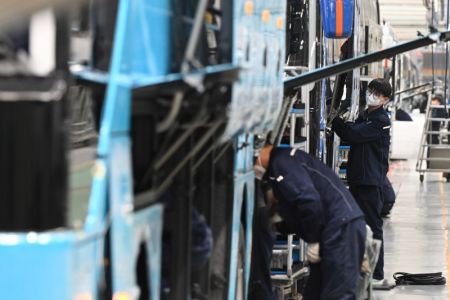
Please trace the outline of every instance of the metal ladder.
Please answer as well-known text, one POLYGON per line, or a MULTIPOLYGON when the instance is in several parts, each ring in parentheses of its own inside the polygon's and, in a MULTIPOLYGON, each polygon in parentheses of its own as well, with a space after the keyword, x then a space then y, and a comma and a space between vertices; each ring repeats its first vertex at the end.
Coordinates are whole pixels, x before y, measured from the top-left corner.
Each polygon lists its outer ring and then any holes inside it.
MULTIPOLYGON (((447 122, 450 120, 446 118, 433 118, 432 113, 433 109, 444 109, 445 105, 431 105, 431 95, 429 94, 425 117, 426 116, 422 134, 420 147, 416 167, 416 171, 419 172, 419 178, 422 183, 424 179, 424 173, 431 172, 441 172, 450 173, 450 141, 447 141, 448 144, 442 144, 440 140, 438 144, 432 144, 430 141, 430 137, 441 134, 441 130, 437 131, 433 131, 430 125, 431 125, 432 121, 447 122)), ((447 177, 447 181, 449 181, 450 177, 447 177)))
POLYGON ((272 261, 272 273, 271 277, 273 285, 276 290, 276 300, 284 300, 286 296, 290 299, 301 299, 302 297, 298 290, 298 281, 309 274, 309 270, 305 263, 306 243, 299 238, 296 238, 294 234, 288 234, 286 240, 282 239, 278 240, 274 247, 272 261))
POLYGON ((279 145, 279 147, 288 147, 297 148, 306 152, 309 152, 309 114, 305 112, 309 112, 309 101, 302 102, 303 106, 296 108, 295 103, 302 96, 298 93, 288 98, 284 101, 285 105, 283 109, 285 115, 281 119, 277 129, 279 133, 278 137, 274 137, 274 143, 279 145), (289 141, 283 141, 283 135, 285 131, 289 125, 289 141), (297 131, 296 129, 299 123, 303 123, 305 125, 301 127, 300 136, 296 136, 297 131), (303 122, 299 122, 300 119, 303 122))

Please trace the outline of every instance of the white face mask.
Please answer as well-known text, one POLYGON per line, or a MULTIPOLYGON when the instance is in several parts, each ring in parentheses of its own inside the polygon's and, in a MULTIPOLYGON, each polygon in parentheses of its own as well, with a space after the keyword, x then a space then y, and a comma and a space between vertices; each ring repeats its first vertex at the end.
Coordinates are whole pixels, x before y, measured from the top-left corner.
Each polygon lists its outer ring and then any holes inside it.
POLYGON ((372 93, 368 93, 366 99, 368 107, 369 106, 377 106, 383 104, 382 99, 381 99, 372 93))

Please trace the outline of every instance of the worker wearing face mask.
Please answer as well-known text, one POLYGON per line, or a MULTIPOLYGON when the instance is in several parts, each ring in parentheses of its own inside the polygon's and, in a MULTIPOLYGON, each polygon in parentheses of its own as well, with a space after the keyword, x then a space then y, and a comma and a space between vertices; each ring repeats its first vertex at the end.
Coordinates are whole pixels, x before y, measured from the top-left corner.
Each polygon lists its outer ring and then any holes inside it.
MULTIPOLYGON (((383 79, 374 79, 368 84, 367 101, 368 107, 357 119, 354 123, 346 123, 341 117, 336 117, 332 122, 332 128, 340 138, 350 144, 350 149, 348 162, 347 175, 350 191, 364 213, 366 221, 372 230, 374 238, 383 240, 383 220, 381 214, 383 205, 382 190, 388 169, 389 150, 390 140, 390 129, 391 125, 389 117, 383 107, 389 100, 391 93, 391 86, 387 80, 383 79)), ((384 254, 382 245, 376 268, 374 272, 373 277, 376 283, 382 283, 384 278, 384 254)))

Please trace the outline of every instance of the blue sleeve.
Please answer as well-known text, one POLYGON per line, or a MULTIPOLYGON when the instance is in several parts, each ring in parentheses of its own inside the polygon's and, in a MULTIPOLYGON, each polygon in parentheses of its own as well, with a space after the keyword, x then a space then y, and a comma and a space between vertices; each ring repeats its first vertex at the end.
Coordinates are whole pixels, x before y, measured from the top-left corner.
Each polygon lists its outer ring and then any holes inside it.
POLYGON ((281 207, 281 201, 285 201, 290 202, 290 207, 295 207, 295 211, 289 212, 295 214, 298 224, 300 225, 299 232, 301 236, 305 241, 310 243, 319 242, 320 238, 320 234, 323 224, 323 210, 320 196, 313 183, 309 175, 304 168, 300 165, 292 158, 292 164, 289 165, 289 170, 276 170, 274 174, 287 174, 285 175, 276 175, 275 181, 278 189, 284 199, 279 199, 281 207))
POLYGON ((332 123, 332 128, 340 138, 351 144, 363 143, 373 141, 379 139, 382 134, 384 130, 389 130, 390 126, 389 121, 383 121, 376 119, 372 120, 364 121, 360 123, 345 123, 341 118, 335 118, 332 123))

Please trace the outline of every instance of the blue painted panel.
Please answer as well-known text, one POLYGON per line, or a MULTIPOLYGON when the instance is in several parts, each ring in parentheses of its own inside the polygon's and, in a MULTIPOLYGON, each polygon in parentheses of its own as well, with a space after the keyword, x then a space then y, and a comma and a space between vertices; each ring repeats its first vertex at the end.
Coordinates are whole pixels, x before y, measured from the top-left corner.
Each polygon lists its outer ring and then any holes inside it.
POLYGON ((97 159, 94 166, 93 171, 93 175, 91 192, 89 200, 87 216, 85 221, 84 228, 87 233, 102 231, 106 230, 106 211, 107 207, 106 203, 107 199, 106 193, 107 189, 107 161, 104 159, 97 159))
POLYGON ((161 246, 163 219, 163 210, 162 205, 157 204, 135 213, 131 212, 126 213, 124 212, 122 217, 117 217, 111 226, 114 233, 112 237, 113 261, 113 290, 114 294, 124 293, 130 295, 135 295, 137 286, 136 269, 136 264, 141 243, 145 244, 147 250, 148 260, 147 265, 149 277, 150 299, 155 300, 159 299, 160 293, 161 271, 161 246))
POLYGON ((163 206, 160 204, 156 204, 148 208, 142 210, 135 214, 133 225, 134 229, 133 235, 138 243, 143 242, 146 244, 148 257, 148 274, 151 274, 149 283, 151 294, 151 300, 157 300, 160 296, 161 272, 162 231, 163 227, 163 206))
POLYGON ((111 146, 111 140, 114 134, 119 134, 117 133, 125 134, 129 131, 130 125, 131 93, 131 89, 128 87, 124 87, 115 82, 111 78, 111 83, 109 84, 107 89, 105 106, 104 107, 100 130, 99 138, 98 153, 101 156, 106 156, 109 154, 111 146))
MULTIPOLYGON (((145 75, 133 76, 133 80, 129 82, 133 88, 137 88, 142 87, 158 84, 163 82, 166 83, 177 81, 185 79, 190 76, 198 78, 202 78, 208 74, 218 73, 236 69, 236 65, 227 63, 218 65, 208 66, 197 70, 193 70, 187 73, 173 73, 161 76, 147 76, 145 75)), ((119 77, 119 82, 126 82, 119 77)))
POLYGON ((245 252, 245 294, 247 299, 249 291, 250 285, 250 273, 251 261, 252 243, 253 235, 252 237, 253 216, 254 210, 255 188, 254 184, 255 180, 252 172, 247 179, 247 196, 246 219, 246 229, 245 252))
POLYGON ((277 146, 280 148, 288 148, 292 147, 288 144, 281 144, 277 146))
POLYGON ((109 161, 110 177, 110 182, 109 186, 110 192, 111 235, 112 265, 113 293, 127 293, 132 296, 135 287, 136 280, 133 265, 134 264, 133 257, 138 256, 133 246, 133 227, 132 178, 131 167, 130 146, 128 137, 119 137, 112 140, 111 145, 111 156, 109 161))
POLYGON ((112 55, 108 85, 107 87, 99 137, 99 145, 98 154, 101 156, 108 156, 111 145, 111 139, 114 132, 125 132, 129 131, 130 115, 129 116, 131 100, 130 86, 119 80, 123 77, 121 72, 130 71, 129 57, 130 51, 135 45, 130 44, 130 37, 127 33, 127 28, 128 20, 133 17, 132 14, 131 0, 121 0, 119 3, 118 14, 116 23, 114 45, 112 55))
POLYGON ((171 50, 170 43, 171 22, 172 14, 170 10, 170 1, 164 0, 120 0, 111 65, 108 85, 106 95, 106 102, 101 125, 99 155, 106 155, 110 146, 110 137, 112 133, 128 132, 130 125, 131 89, 135 80, 149 79, 167 75, 169 71, 171 50))
POLYGON ((246 208, 247 212, 246 218, 247 226, 245 229, 246 233, 245 248, 244 274, 245 282, 245 292, 247 298, 249 279, 251 255, 251 246, 252 242, 251 227, 253 215, 254 201, 254 180, 255 180, 253 171, 235 177, 234 183, 233 210, 232 214, 231 244, 231 250, 229 270, 230 270, 229 275, 228 300, 235 300, 237 283, 236 280, 239 244, 239 237, 242 207, 244 198, 244 189, 246 188, 247 192, 246 196, 247 204, 246 208))
POLYGON ((138 75, 145 75, 156 76, 165 75, 169 73, 171 51, 170 38, 171 40, 171 20, 173 14, 171 10, 171 1, 165 0, 136 0, 130 2, 130 16, 128 20, 125 46, 125 50, 121 67, 121 73, 129 74, 133 76, 138 75))
POLYGON ((266 130, 271 130, 281 110, 281 107, 284 94, 284 90, 283 79, 285 62, 286 16, 286 1, 272 1, 273 9, 273 17, 270 21, 272 35, 271 35, 273 42, 270 43, 275 46, 273 48, 272 75, 273 73, 272 81, 269 83, 272 88, 272 106, 270 109, 270 117, 268 118, 266 130))
POLYGON ((287 275, 287 271, 283 270, 282 271, 278 270, 273 270, 272 269, 271 274, 276 275, 287 275))
POLYGON ((78 78, 93 82, 99 83, 102 84, 107 84, 109 79, 109 75, 108 73, 90 69, 91 68, 81 66, 77 66, 75 67, 71 67, 70 71, 72 75, 78 78))
POLYGON ((0 269, 4 271, 0 273, 0 294, 6 299, 26 299, 47 300, 74 299, 78 296, 90 296, 92 300, 97 298, 99 285, 102 273, 102 261, 99 256, 102 252, 103 238, 102 231, 96 234, 86 235, 80 231, 61 231, 57 232, 6 234, 0 234, 0 269))
POLYGON ((233 24, 234 28, 233 53, 233 62, 243 67, 240 80, 233 85, 232 100, 227 128, 224 135, 224 140, 245 132, 264 133, 270 130, 281 108, 283 93, 283 85, 282 81, 284 62, 285 25, 286 1, 249 1, 239 0, 234 7, 233 24))
POLYGON ((0 274, 0 294, 7 299, 74 299, 78 297, 85 299, 97 299, 102 273, 104 236, 106 227, 106 208, 108 179, 110 179, 113 252, 113 281, 114 291, 127 291, 136 299, 136 286, 134 266, 128 262, 137 256, 129 256, 143 240, 149 249, 149 270, 151 274, 151 299, 159 299, 160 250, 162 219, 162 207, 157 205, 134 215, 132 205, 130 161, 130 148, 128 139, 119 137, 128 135, 130 125, 131 90, 134 78, 145 78, 164 77, 169 72, 170 54, 170 16, 169 9, 170 1, 158 0, 120 0, 110 74, 102 74, 84 70, 78 70, 78 77, 102 83, 108 83, 104 109, 102 115, 98 153, 100 157, 96 162, 87 218, 83 232, 63 231, 43 233, 13 234, 0 234, 0 270, 5 271, 0 274))
POLYGON ((231 103, 228 115, 229 119, 227 126, 222 138, 224 141, 232 138, 237 134, 242 133, 250 127, 252 115, 258 108, 254 106, 252 100, 254 97, 254 89, 253 78, 255 70, 254 66, 255 56, 253 51, 255 47, 252 41, 252 37, 255 33, 254 27, 252 23, 254 1, 236 0, 233 6, 233 40, 232 63, 241 67, 242 69, 239 80, 233 86, 231 103))
POLYGON ((234 176, 238 176, 241 174, 247 173, 253 170, 253 142, 254 140, 253 135, 248 134, 244 134, 237 137, 235 143, 236 145, 234 163, 235 163, 234 170, 234 176))
POLYGON ((162 219, 163 212, 162 205, 157 204, 142 210, 137 213, 133 211, 133 199, 131 165, 130 141, 128 137, 117 137, 112 140, 111 146, 110 173, 111 216, 112 220, 111 229, 112 268, 113 284, 113 292, 116 294, 122 293, 135 297, 137 284, 136 271, 136 265, 140 243, 145 243, 147 250, 149 262, 150 285, 151 297, 152 300, 159 299, 160 287, 160 275, 162 219))

